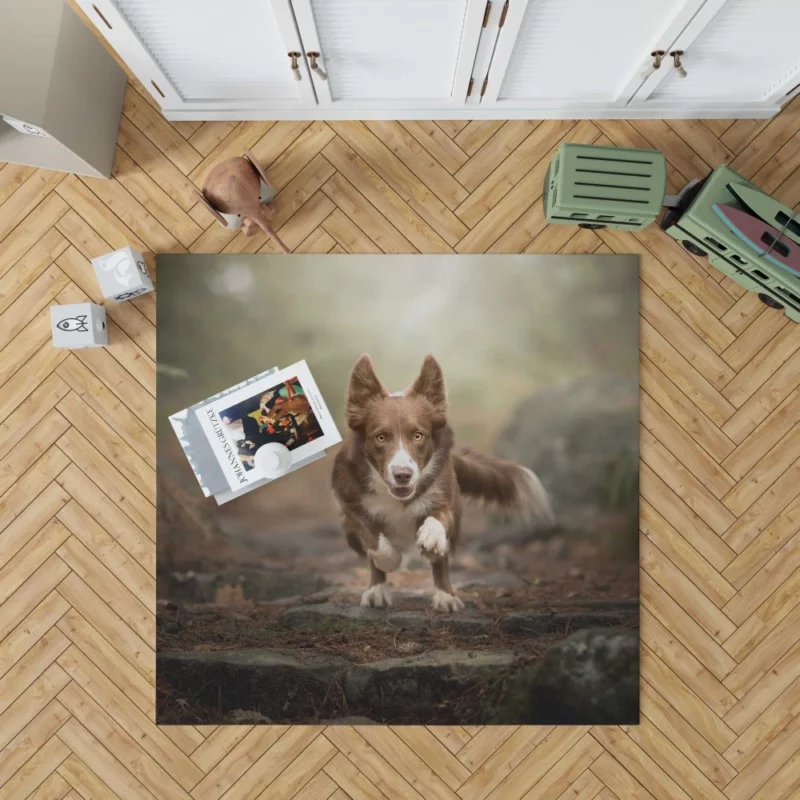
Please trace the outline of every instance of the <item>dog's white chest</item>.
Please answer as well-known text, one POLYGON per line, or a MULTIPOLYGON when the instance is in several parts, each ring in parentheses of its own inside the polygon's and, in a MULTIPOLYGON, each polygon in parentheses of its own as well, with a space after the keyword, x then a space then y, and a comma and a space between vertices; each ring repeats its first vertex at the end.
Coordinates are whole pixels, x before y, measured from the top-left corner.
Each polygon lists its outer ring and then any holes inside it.
POLYGON ((363 505, 368 514, 379 523, 386 538, 398 549, 405 551, 412 547, 416 542, 417 526, 417 517, 410 505, 398 501, 388 496, 379 494, 371 494, 364 498, 363 505))
POLYGON ((385 536, 395 547, 404 552, 416 545, 419 525, 419 520, 424 519, 430 511, 431 505, 430 498, 424 495, 409 502, 403 502, 391 496, 383 482, 377 479, 373 483, 374 492, 364 496, 362 504, 367 513, 379 524, 385 536))

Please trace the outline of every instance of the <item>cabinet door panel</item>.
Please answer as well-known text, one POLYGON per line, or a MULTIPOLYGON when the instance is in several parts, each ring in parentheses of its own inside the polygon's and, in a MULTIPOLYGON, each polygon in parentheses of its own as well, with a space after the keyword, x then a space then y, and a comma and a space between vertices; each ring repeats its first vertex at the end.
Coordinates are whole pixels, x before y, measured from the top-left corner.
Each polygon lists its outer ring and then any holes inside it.
POLYGON ((704 0, 635 0, 528 0, 523 12, 520 8, 526 0, 510 0, 509 23, 516 17, 516 24, 508 24, 502 29, 490 71, 485 102, 509 105, 553 106, 578 103, 607 105, 626 102, 641 82, 635 79, 651 60, 649 54, 680 29, 704 0))
POLYGON ((288 0, 184 0, 77 0, 86 13, 97 22, 98 28, 159 102, 169 109, 212 108, 254 108, 272 103, 277 107, 291 108, 316 103, 307 75, 305 81, 294 81, 287 53, 300 47, 288 0), (98 11, 103 15, 98 22, 98 11))
POLYGON ((360 107, 418 105, 438 106, 463 103, 479 35, 485 0, 293 0, 293 7, 305 54, 320 52, 319 63, 327 74, 327 81, 312 76, 319 104, 351 105, 360 107))
POLYGON ((776 102, 800 80, 800 0, 727 0, 701 31, 690 40, 680 39, 671 48, 685 50, 682 60, 687 76, 681 80, 674 69, 667 70, 662 79, 647 95, 649 103, 670 104, 697 101, 720 102, 776 102))

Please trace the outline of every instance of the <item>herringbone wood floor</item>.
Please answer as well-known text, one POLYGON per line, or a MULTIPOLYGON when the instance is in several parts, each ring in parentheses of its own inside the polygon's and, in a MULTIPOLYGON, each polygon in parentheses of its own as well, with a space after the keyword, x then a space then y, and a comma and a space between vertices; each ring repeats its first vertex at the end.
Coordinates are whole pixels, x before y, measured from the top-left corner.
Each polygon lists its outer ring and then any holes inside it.
POLYGON ((671 191, 725 161, 794 208, 800 205, 800 101, 772 121, 319 122, 167 123, 136 81, 128 88, 112 181, 91 180, 13 165, 0 168, 0 782, 1 798, 149 798, 184 800, 425 798, 473 800, 657 798, 661 800, 779 800, 800 797, 800 330, 652 227, 637 235, 546 226, 540 197, 544 170, 559 141, 658 147, 669 156, 671 191), (50 345, 48 305, 100 298, 88 258, 128 243, 151 252, 270 252, 270 242, 228 234, 196 203, 193 194, 214 162, 253 149, 279 188, 277 229, 297 252, 551 253, 630 252, 641 254, 642 725, 624 728, 155 727, 154 706, 155 296, 109 307, 110 348, 67 352, 50 345))

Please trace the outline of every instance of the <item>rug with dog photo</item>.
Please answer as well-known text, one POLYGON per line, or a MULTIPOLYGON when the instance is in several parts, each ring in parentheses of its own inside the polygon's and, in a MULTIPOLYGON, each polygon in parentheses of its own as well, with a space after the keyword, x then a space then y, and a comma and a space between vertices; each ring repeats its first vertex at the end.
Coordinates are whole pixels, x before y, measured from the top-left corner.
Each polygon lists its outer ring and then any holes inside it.
POLYGON ((159 257, 158 351, 157 714, 159 724, 411 724, 416 725, 637 724, 639 719, 638 552, 639 505, 638 256, 570 256, 165 255, 159 257), (336 442, 300 466, 222 504, 203 489, 169 417, 214 397, 216 447, 242 476, 259 476, 260 447, 297 451, 336 442), (288 368, 254 383, 245 383, 277 365, 288 368))

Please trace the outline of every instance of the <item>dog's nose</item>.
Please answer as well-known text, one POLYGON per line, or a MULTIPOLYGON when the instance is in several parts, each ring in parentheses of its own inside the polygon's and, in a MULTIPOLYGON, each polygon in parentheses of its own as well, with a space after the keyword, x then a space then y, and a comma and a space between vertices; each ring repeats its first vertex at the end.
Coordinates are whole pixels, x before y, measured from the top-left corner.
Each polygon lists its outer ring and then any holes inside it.
POLYGON ((410 483, 413 473, 410 468, 401 467, 392 469, 392 476, 397 485, 406 486, 410 483))

